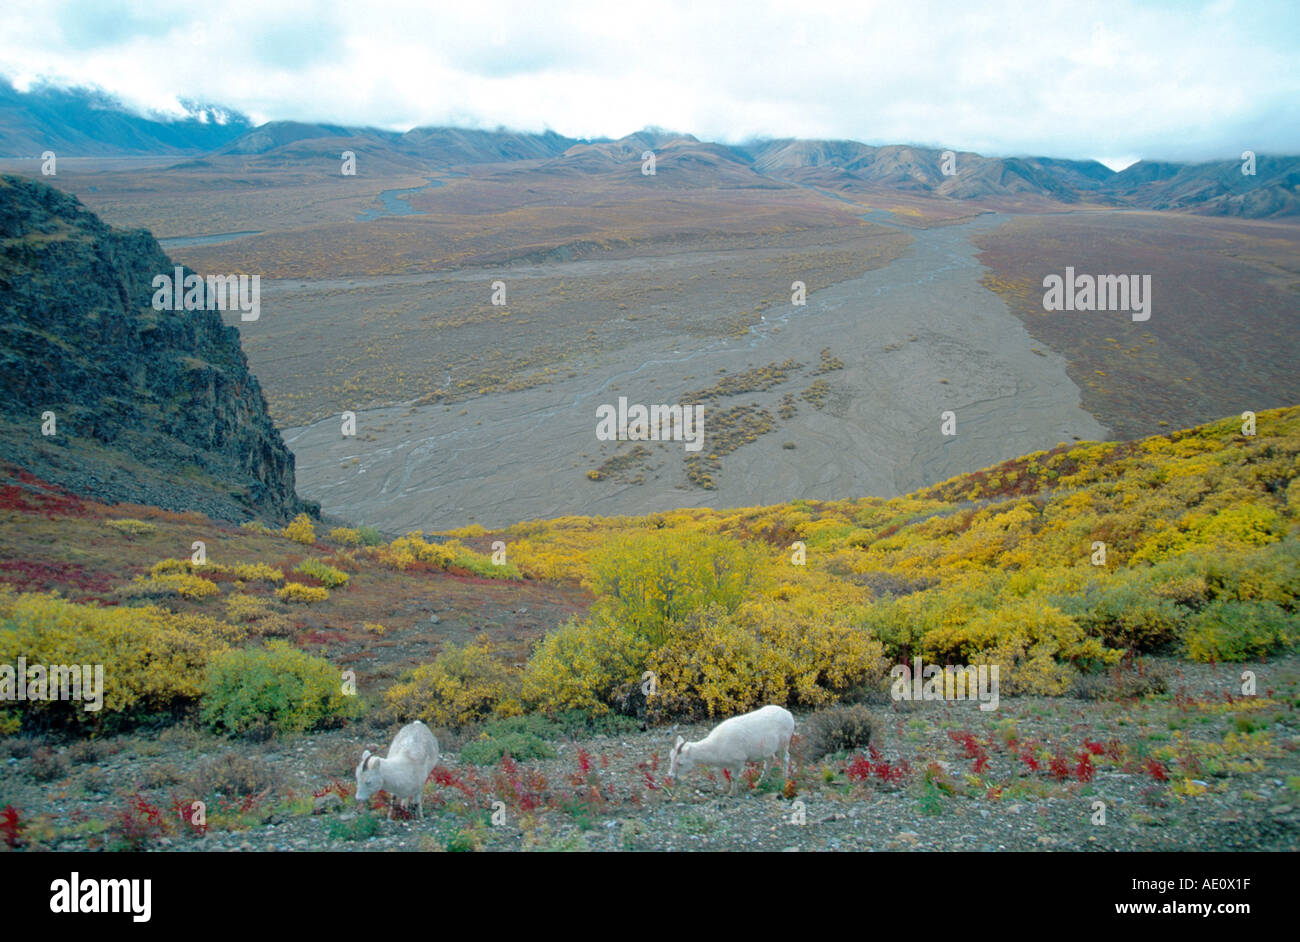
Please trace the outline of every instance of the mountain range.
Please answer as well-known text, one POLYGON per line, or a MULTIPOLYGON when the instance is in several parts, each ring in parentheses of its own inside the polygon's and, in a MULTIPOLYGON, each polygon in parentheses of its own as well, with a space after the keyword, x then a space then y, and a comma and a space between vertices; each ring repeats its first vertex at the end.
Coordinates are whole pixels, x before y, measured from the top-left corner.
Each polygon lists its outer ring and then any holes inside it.
POLYGON ((889 190, 961 201, 1010 199, 1063 207, 1086 206, 1179 211, 1244 218, 1270 218, 1300 215, 1300 156, 1256 155, 1252 175, 1244 158, 1190 164, 1141 160, 1118 173, 1096 161, 1037 157, 993 157, 965 152, 907 145, 874 146, 852 141, 764 140, 732 145, 702 141, 690 135, 649 128, 618 139, 579 140, 558 134, 420 126, 404 132, 330 124, 278 121, 255 126, 239 112, 197 104, 181 119, 138 116, 102 92, 42 86, 22 93, 0 80, 0 157, 33 158, 50 149, 62 157, 175 156, 211 161, 241 160, 260 166, 295 165, 326 157, 335 162, 343 150, 351 150, 373 167, 412 171, 498 164, 572 175, 639 171, 643 152, 655 151, 656 175, 688 185, 758 188, 797 185, 842 192, 889 190))

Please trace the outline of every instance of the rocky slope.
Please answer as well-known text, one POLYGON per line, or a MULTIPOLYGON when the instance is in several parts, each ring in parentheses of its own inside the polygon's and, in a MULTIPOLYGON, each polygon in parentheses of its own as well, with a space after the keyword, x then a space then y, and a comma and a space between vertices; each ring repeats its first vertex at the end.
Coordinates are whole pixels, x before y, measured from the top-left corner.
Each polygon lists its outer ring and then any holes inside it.
POLYGON ((151 305, 154 275, 173 272, 174 265, 147 231, 115 231, 72 197, 34 180, 0 176, 0 434, 4 458, 54 483, 103 501, 153 504, 172 510, 200 510, 219 519, 236 520, 259 516, 280 520, 310 508, 294 494, 294 458, 270 420, 260 385, 249 371, 236 328, 224 325, 219 311, 155 311, 151 305), (48 434, 47 413, 53 413, 55 434, 48 434))

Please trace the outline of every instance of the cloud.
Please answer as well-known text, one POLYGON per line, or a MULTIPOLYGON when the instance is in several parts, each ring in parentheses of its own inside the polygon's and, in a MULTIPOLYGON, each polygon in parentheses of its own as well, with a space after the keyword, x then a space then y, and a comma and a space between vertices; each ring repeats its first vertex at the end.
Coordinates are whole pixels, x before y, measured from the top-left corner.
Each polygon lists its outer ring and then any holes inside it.
POLYGON ((262 120, 313 120, 404 129, 417 125, 448 124, 556 131, 578 137, 618 136, 652 123, 731 143, 758 136, 851 138, 871 143, 924 143, 994 154, 1030 153, 1066 157, 1208 159, 1254 151, 1300 153, 1300 70, 1295 69, 1300 6, 1288 3, 1111 3, 1080 9, 1062 0, 968 4, 873 2, 834 5, 813 0, 705 4, 664 0, 651 4, 593 1, 519 6, 494 0, 462 4, 328 2, 113 4, 56 1, 10 9, 8 49, 0 55, 0 71, 21 83, 37 76, 102 87, 143 108, 177 110, 182 99, 218 102, 262 120))

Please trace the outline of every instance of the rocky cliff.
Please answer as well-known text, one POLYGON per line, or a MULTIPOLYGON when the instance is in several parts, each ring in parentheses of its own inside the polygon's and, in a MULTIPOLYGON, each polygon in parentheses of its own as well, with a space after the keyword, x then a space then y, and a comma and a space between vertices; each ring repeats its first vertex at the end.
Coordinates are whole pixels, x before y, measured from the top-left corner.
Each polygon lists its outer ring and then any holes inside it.
POLYGON ((225 325, 218 310, 153 310, 153 278, 176 268, 147 231, 113 230, 72 197, 39 182, 10 175, 0 177, 0 457, 42 478, 101 501, 151 504, 174 510, 198 510, 222 519, 239 520, 257 516, 279 521, 313 507, 298 499, 294 487, 294 458, 270 420, 259 381, 249 372, 236 327, 225 325))

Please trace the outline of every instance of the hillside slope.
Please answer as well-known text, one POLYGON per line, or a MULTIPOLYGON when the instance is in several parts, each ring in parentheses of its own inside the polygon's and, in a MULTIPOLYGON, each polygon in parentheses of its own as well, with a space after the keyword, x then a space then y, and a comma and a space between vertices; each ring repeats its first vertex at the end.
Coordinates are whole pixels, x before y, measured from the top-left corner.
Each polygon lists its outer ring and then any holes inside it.
POLYGON ((200 510, 214 517, 239 520, 256 515, 283 520, 308 508, 294 492, 294 459, 269 418, 261 387, 248 369, 236 328, 225 326, 218 311, 154 311, 152 278, 175 269, 149 232, 113 230, 83 208, 76 199, 46 185, 15 176, 0 179, 0 428, 5 458, 50 481, 102 500, 152 504, 174 510, 200 510))

